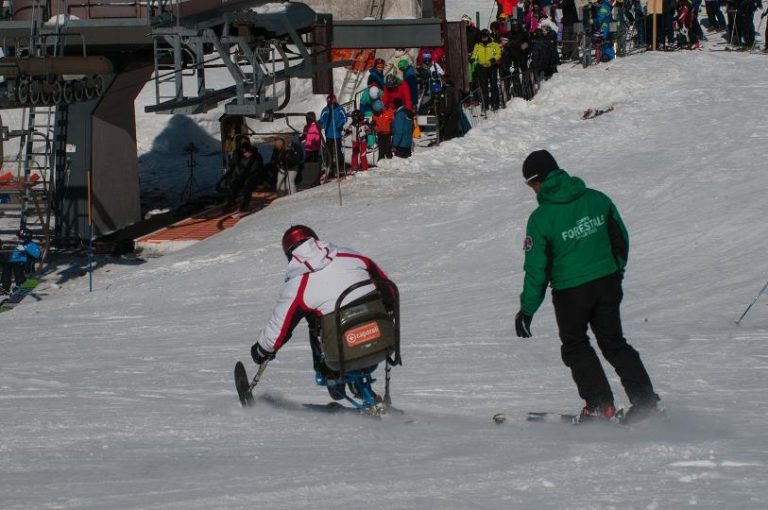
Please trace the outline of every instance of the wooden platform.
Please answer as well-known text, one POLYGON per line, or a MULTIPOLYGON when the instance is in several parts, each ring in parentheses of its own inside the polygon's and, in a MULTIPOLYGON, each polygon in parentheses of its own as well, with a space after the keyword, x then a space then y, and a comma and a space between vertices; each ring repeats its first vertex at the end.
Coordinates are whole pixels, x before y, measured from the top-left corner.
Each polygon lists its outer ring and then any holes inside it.
POLYGON ((191 245, 201 240, 207 239, 235 225, 244 217, 263 209, 278 197, 275 192, 253 192, 248 210, 244 213, 238 213, 236 209, 225 209, 221 206, 215 206, 174 224, 137 239, 135 243, 137 248, 157 252, 172 252, 191 245))

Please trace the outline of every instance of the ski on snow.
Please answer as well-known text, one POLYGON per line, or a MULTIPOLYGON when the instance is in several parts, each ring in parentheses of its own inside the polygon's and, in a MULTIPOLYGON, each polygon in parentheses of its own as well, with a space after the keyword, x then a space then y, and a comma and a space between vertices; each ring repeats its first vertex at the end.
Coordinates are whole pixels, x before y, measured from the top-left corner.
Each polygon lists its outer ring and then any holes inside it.
MULTIPOLYGON (((577 415, 573 414, 531 411, 527 413, 526 421, 531 422, 563 423, 569 423, 567 424, 577 425, 577 415)), ((504 424, 507 420, 507 415, 504 413, 496 413, 492 418, 495 424, 504 424)))
MULTIPOLYGON (((579 416, 576 414, 541 411, 531 411, 527 413, 526 421, 533 423, 561 423, 575 426, 579 426, 593 424, 614 425, 627 426, 620 420, 594 419, 585 421, 579 420, 579 416)), ((504 424, 507 420, 507 416, 504 412, 493 415, 492 420, 497 424, 504 424)))
POLYGON ((33 290, 38 286, 39 281, 36 279, 29 278, 18 287, 5 299, 0 302, 0 313, 12 310, 14 308, 21 303, 24 298, 33 292, 33 290))

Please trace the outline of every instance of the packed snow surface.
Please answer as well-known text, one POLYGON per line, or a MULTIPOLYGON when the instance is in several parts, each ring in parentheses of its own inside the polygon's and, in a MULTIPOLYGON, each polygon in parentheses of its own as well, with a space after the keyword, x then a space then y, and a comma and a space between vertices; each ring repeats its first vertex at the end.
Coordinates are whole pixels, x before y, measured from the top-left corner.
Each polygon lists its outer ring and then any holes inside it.
MULTIPOLYGON (((176 253, 135 264, 101 261, 89 293, 87 277, 48 279, 15 311, 0 315, 0 504, 3 509, 169 509, 468 508, 765 509, 768 505, 768 295, 758 301, 739 327, 733 323, 768 279, 766 256, 768 127, 766 57, 713 51, 642 54, 585 69, 564 66, 531 103, 517 99, 465 137, 417 153, 411 160, 391 160, 341 183, 342 206, 336 182, 282 199, 217 236, 176 253), (563 168, 610 195, 622 214, 632 237, 622 316, 627 338, 640 351, 671 420, 630 429, 526 423, 527 410, 577 411, 582 406, 567 369, 561 363, 556 327, 549 297, 534 318, 532 340, 516 339, 513 322, 521 289, 524 227, 536 199, 519 172, 525 155, 538 148, 549 148, 563 168), (234 390, 231 371, 238 358, 254 373, 248 350, 268 316, 282 284, 285 261, 278 244, 284 228, 297 222, 311 225, 324 239, 355 248, 374 258, 401 287, 404 365, 392 371, 393 402, 407 413, 378 421, 352 415, 322 415, 293 409, 299 403, 327 403, 327 392, 314 384, 304 324, 264 373, 253 409, 241 409, 234 390), (614 105, 615 111, 591 120, 579 120, 584 109, 614 105), (507 423, 495 426, 491 415, 506 412, 507 423)), ((620 385, 609 369, 618 403, 627 404, 620 385)))

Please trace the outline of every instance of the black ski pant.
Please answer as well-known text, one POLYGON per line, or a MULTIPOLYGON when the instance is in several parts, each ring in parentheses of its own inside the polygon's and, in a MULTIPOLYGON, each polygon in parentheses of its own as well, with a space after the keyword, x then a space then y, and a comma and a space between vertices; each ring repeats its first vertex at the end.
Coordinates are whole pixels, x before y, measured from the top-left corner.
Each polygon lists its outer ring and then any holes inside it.
POLYGON ((587 330, 589 326, 605 359, 614 367, 632 405, 644 406, 654 404, 658 400, 649 377, 637 351, 623 337, 620 315, 620 305, 623 295, 619 274, 613 274, 570 289, 551 291, 562 346, 561 351, 563 363, 570 368, 580 396, 590 408, 614 403, 612 391, 600 361, 589 341, 587 330))
POLYGON ((338 174, 345 174, 345 162, 341 138, 326 138, 327 150, 327 154, 329 158, 328 163, 328 177, 337 177, 338 174))
POLYGON ((0 279, 0 284, 6 291, 10 291, 12 279, 12 275, 18 287, 26 280, 26 263, 22 262, 12 262, 8 261, 3 262, 2 271, 2 275, 0 279))
POLYGON ((499 100, 498 77, 496 66, 485 67, 481 65, 478 65, 475 72, 478 85, 481 91, 483 101, 486 109, 489 107, 495 110, 499 108, 499 100))
POLYGON ((390 133, 377 133, 378 157, 378 159, 392 159, 391 135, 390 133))

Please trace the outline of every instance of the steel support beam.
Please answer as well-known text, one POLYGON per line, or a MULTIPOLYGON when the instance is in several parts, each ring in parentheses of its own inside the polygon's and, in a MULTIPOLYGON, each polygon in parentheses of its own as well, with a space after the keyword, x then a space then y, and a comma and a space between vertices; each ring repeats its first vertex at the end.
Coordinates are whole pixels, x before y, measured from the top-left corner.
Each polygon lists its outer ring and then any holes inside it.
POLYGON ((333 21, 333 31, 332 44, 334 48, 355 49, 412 48, 441 46, 441 20, 436 18, 416 19, 353 20, 333 21))

